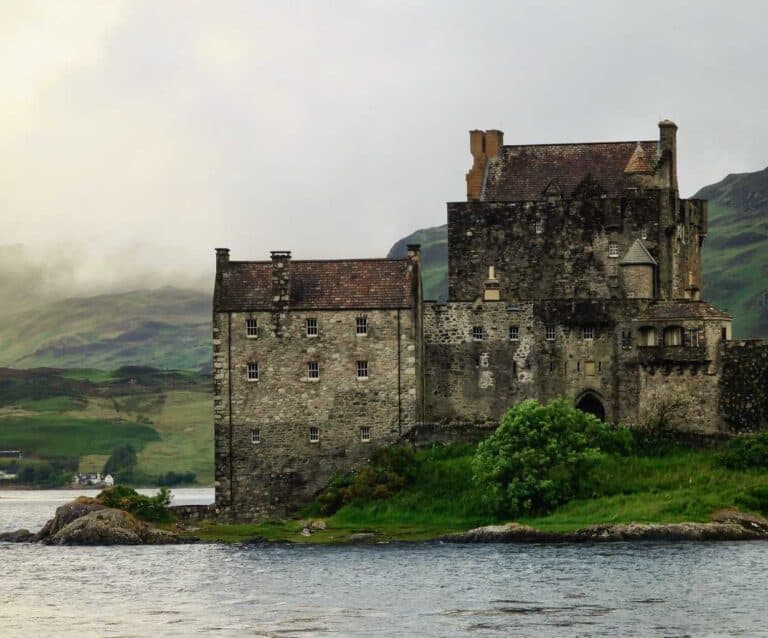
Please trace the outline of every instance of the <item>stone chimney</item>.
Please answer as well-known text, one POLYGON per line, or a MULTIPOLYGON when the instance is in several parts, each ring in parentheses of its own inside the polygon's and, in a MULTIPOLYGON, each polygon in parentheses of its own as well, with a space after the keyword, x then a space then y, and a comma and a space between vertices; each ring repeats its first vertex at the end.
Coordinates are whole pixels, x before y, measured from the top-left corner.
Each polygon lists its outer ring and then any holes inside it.
POLYGON ((479 131, 473 129, 470 133, 470 149, 473 159, 472 169, 466 174, 467 188, 467 201, 477 200, 481 199, 487 164, 488 160, 494 159, 500 155, 503 144, 503 132, 498 130, 479 131))
POLYGON ((662 159, 666 158, 669 163, 670 169, 670 187, 677 190, 677 174, 676 135, 678 127, 674 122, 665 119, 659 122, 660 136, 660 148, 662 159))
POLYGON ((290 298, 290 267, 291 251, 271 251, 272 267, 272 287, 273 325, 275 336, 280 337, 284 335, 282 330, 285 318, 288 310, 290 298))
POLYGON ((419 264, 421 259, 421 248, 420 244, 407 244, 407 257, 409 261, 413 264, 419 264))
POLYGON ((230 250, 227 248, 216 248, 216 270, 217 274, 222 272, 227 269, 229 264, 229 260, 230 250))

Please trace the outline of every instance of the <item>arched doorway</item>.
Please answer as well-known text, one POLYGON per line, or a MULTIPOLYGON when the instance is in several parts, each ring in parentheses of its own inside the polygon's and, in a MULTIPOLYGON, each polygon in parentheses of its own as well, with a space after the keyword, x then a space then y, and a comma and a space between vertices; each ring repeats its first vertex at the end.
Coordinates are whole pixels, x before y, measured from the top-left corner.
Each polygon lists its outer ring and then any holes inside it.
POLYGON ((576 408, 582 411, 596 416, 599 420, 604 421, 605 419, 605 410, 601 401, 595 393, 588 391, 583 394, 578 400, 575 405, 576 408))

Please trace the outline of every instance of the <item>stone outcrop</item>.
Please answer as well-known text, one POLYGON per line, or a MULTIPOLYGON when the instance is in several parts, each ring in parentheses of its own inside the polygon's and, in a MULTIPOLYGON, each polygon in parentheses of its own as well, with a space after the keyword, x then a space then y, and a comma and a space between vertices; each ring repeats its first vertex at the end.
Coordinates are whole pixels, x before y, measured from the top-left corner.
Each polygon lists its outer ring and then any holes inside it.
POLYGON ((444 542, 465 543, 515 542, 519 543, 532 542, 608 542, 631 541, 663 541, 768 540, 768 519, 734 511, 723 511, 714 515, 711 523, 692 523, 688 522, 661 524, 628 523, 595 525, 567 533, 548 532, 515 523, 486 526, 448 535, 441 538, 444 542))
POLYGON ((43 541, 48 544, 59 545, 127 545, 150 544, 170 544, 179 542, 178 536, 171 532, 160 530, 140 521, 130 514, 124 511, 110 508, 106 508, 87 513, 68 524, 43 541))
POLYGON ((126 511, 106 507, 95 499, 87 497, 80 497, 57 508, 55 515, 36 534, 24 529, 0 534, 0 541, 13 542, 38 542, 55 545, 127 545, 150 544, 169 544, 183 542, 190 542, 190 538, 181 538, 175 533, 159 529, 138 519, 126 511))

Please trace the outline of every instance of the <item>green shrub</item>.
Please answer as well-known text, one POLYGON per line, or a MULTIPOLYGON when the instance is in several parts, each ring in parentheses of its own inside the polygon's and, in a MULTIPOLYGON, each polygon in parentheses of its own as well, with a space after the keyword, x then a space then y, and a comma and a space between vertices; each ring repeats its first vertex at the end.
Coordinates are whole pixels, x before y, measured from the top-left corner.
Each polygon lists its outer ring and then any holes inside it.
POLYGON ((116 485, 104 490, 97 496, 97 500, 106 506, 124 510, 145 521, 156 522, 167 522, 173 519, 167 508, 172 500, 170 489, 166 487, 161 487, 156 495, 151 497, 142 495, 132 488, 122 485, 116 485))
POLYGON ((768 431, 757 434, 739 436, 729 441, 719 459, 720 463, 725 467, 735 470, 753 469, 768 469, 768 431))
POLYGON ((735 500, 737 504, 751 510, 758 511, 768 515, 768 486, 755 486, 738 494, 735 500))
POLYGON ((474 480, 481 489, 488 506, 499 515, 517 516, 530 513, 544 513, 578 494, 583 483, 588 481, 595 464, 601 456, 601 447, 612 452, 619 450, 625 454, 631 452, 631 434, 624 428, 611 428, 593 416, 571 407, 563 401, 556 401, 544 406, 533 400, 528 400, 507 411, 495 433, 479 445, 472 464, 474 480))

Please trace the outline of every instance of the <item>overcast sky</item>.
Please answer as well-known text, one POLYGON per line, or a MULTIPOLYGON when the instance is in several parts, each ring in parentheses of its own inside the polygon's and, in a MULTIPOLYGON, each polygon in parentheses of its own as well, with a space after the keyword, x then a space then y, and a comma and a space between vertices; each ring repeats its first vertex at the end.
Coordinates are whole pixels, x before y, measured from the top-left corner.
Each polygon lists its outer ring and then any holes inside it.
POLYGON ((126 278, 147 285, 146 272, 163 271, 153 284, 187 275, 196 277, 212 268, 214 246, 230 246, 235 259, 267 259, 269 249, 292 249, 296 258, 381 256, 393 242, 416 228, 445 223, 445 202, 465 198, 469 128, 501 128, 507 143, 656 139, 658 119, 671 118, 678 123, 680 186, 686 196, 729 173, 763 169, 768 163, 767 7, 764 2, 592 2, 406 2, 168 1, 0 1, 0 202, 4 224, 0 244, 22 243, 38 254, 56 244, 89 266, 76 274, 118 284, 126 278))

